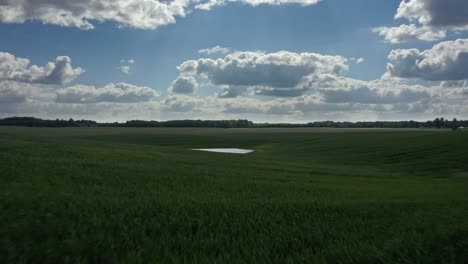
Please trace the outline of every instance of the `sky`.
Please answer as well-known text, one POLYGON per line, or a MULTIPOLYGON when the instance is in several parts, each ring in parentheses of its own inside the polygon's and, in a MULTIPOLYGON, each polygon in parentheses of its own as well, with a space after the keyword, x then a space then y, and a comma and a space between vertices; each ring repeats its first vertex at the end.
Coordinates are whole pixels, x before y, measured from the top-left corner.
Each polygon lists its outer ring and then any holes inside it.
POLYGON ((468 119, 468 2, 464 0, 189 0, 156 1, 150 0, 0 0, 0 117, 17 116, 33 116, 42 118, 87 119, 102 121, 193 119, 247 119, 257 122, 303 122, 327 120, 347 121, 402 120, 426 120, 438 117, 468 119))

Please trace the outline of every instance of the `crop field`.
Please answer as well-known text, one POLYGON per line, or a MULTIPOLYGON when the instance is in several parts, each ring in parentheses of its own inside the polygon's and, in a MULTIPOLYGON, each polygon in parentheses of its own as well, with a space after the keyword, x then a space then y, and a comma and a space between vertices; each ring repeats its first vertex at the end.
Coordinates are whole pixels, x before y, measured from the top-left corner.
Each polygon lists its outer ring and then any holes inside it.
POLYGON ((36 128, 0 127, 0 263, 17 262, 41 263, 45 262, 158 263, 395 263, 468 263, 468 131, 430 130, 326 129, 305 129, 111 128, 36 128), (246 155, 193 151, 192 148, 240 148, 256 150, 246 155))

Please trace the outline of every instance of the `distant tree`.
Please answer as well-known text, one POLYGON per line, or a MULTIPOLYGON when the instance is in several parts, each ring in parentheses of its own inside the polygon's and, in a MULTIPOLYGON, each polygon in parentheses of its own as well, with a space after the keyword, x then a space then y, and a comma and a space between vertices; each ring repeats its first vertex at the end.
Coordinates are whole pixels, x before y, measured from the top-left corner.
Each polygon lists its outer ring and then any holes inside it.
POLYGON ((200 127, 223 128, 256 128, 279 127, 287 128, 298 127, 355 128, 450 128, 455 129, 461 127, 468 127, 468 120, 457 120, 455 117, 452 121, 442 118, 437 118, 431 121, 420 122, 411 120, 409 121, 387 121, 365 122, 346 122, 324 121, 309 122, 304 124, 278 123, 254 123, 246 119, 232 120, 181 120, 159 121, 132 120, 121 123, 117 122, 109 123, 101 123, 91 120, 75 120, 71 119, 67 120, 58 119, 52 120, 47 120, 30 117, 9 117, 0 119, 0 126, 19 126, 42 127, 200 127))
POLYGON ((451 126, 451 128, 453 131, 458 130, 459 126, 458 121, 456 118, 453 118, 451 126))

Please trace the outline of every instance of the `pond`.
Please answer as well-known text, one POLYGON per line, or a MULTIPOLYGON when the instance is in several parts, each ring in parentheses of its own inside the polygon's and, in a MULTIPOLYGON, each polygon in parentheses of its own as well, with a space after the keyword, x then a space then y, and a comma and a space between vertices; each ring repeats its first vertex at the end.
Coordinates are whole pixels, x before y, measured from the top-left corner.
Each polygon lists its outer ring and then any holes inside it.
POLYGON ((200 151, 215 152, 220 153, 224 153, 241 154, 246 154, 254 152, 254 150, 247 149, 231 148, 205 148, 203 149, 193 149, 191 150, 200 151))

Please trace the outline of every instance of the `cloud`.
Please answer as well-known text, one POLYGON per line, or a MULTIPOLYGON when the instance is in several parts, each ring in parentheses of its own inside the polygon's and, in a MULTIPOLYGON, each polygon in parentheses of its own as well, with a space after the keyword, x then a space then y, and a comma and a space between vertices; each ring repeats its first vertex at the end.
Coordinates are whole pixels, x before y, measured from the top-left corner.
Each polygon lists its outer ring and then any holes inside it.
POLYGON ((198 84, 194 77, 187 76, 180 76, 175 80, 174 80, 169 88, 169 91, 173 93, 186 94, 193 93, 197 90, 198 86, 198 84))
POLYGON ((468 50, 468 39, 460 39, 453 41, 448 41, 442 42, 425 51, 421 51, 417 49, 401 49, 393 50, 387 58, 391 61, 387 65, 387 75, 394 77, 419 79, 431 81, 440 81, 461 80, 468 79, 468 50))
POLYGON ((125 59, 123 59, 119 62, 122 64, 134 64, 135 62, 135 60, 133 59, 127 59, 129 60, 125 59))
POLYGON ((253 114, 256 116, 264 116, 279 115, 288 116, 296 118, 304 118, 309 119, 314 117, 320 120, 338 119, 342 120, 348 118, 356 120, 361 116, 370 114, 377 119, 379 115, 396 115, 399 113, 406 113, 421 114, 430 110, 432 105, 437 99, 428 93, 421 90, 410 88, 392 91, 382 91, 376 88, 357 88, 355 89, 346 89, 324 90, 319 93, 315 93, 308 95, 303 95, 289 99, 277 99, 265 101, 252 98, 241 97, 226 99, 217 99, 222 101, 217 102, 224 113, 235 114, 242 116, 253 114))
POLYGON ((258 115, 272 115, 276 116, 285 115, 293 115, 297 114, 294 110, 294 102, 291 100, 277 99, 266 101, 250 98, 232 98, 228 99, 219 99, 213 103, 218 104, 223 113, 239 115, 253 114, 258 115))
POLYGON ((307 91, 310 89, 304 87, 290 88, 278 88, 264 87, 258 86, 253 88, 253 94, 256 95, 272 96, 277 97, 296 97, 302 95, 307 91))
POLYGON ((312 5, 316 4, 321 0, 208 0, 206 1, 194 1, 197 2, 203 2, 195 6, 198 9, 209 10, 214 7, 224 5, 228 3, 235 2, 239 2, 243 4, 246 4, 254 6, 261 5, 275 5, 294 4, 298 4, 304 6, 312 5))
POLYGON ((345 58, 340 56, 329 56, 312 53, 296 53, 284 51, 274 53, 250 52, 238 52, 228 55, 223 59, 205 59, 193 60, 182 63, 178 68, 182 73, 189 74, 198 75, 206 78, 216 85, 242 85, 251 86, 262 85, 274 87, 295 87, 305 76, 319 72, 339 74, 346 72, 348 69, 345 58))
POLYGON ((187 5, 189 1, 185 0, 164 1, 144 0, 62 0, 58 1, 54 0, 3 0, 0 6, 0 21, 7 23, 22 23, 28 20, 36 20, 44 23, 68 27, 76 27, 82 29, 94 29, 94 22, 112 21, 121 25, 141 29, 152 29, 169 24, 175 23, 177 17, 185 17, 187 5))
POLYGON ((388 104, 407 103, 432 99, 431 89, 418 85, 409 85, 391 80, 382 80, 366 81, 338 76, 327 75, 310 78, 303 84, 304 89, 312 90, 318 92, 322 99, 326 103, 349 103, 372 104, 388 104))
POLYGON ((71 59, 66 56, 60 56, 56 58, 55 62, 50 62, 43 66, 30 65, 30 60, 23 58, 18 58, 9 53, 0 52, 0 80, 7 80, 28 83, 48 84, 55 85, 69 83, 85 71, 80 68, 73 68, 71 65, 71 59))
POLYGON ((209 55, 214 54, 225 54, 230 52, 230 50, 229 48, 225 48, 220 46, 215 46, 211 48, 200 49, 198 52, 200 53, 209 55))
POLYGON ((213 96, 201 97, 177 94, 160 99, 155 98, 148 101, 144 100, 129 100, 115 99, 115 95, 99 97, 98 87, 88 92, 82 92, 77 96, 68 98, 67 102, 61 102, 57 95, 57 90, 46 87, 34 87, 30 84, 10 82, 10 87, 0 84, 0 98, 19 98, 13 103, 0 103, 0 116, 25 115, 32 115, 45 118, 57 118, 92 119, 104 121, 123 121, 131 119, 154 119, 158 120, 195 118, 210 119, 248 118, 260 122, 268 121, 273 122, 306 122, 316 120, 350 120, 417 119, 433 118, 437 116, 447 116, 461 118, 466 118, 467 109, 465 105, 468 98, 468 88, 458 88, 424 87, 403 85, 398 82, 389 82, 380 80, 367 82, 337 76, 335 85, 330 82, 332 88, 324 88, 312 90, 310 94, 289 98, 276 98, 269 100, 254 97, 240 96, 233 98, 221 98, 213 96))
POLYGON ((365 59, 361 57, 357 58, 356 57, 352 57, 348 59, 356 64, 361 64, 365 62, 365 59))
MULTIPOLYGON (((389 57, 390 62, 393 78, 367 81, 344 77, 348 67, 347 62, 357 63, 360 58, 348 58, 310 53, 298 53, 283 51, 273 53, 257 52, 236 52, 217 59, 204 58, 184 62, 179 66, 180 74, 169 88, 170 94, 164 98, 156 98, 160 95, 151 88, 121 83, 111 84, 98 88, 94 86, 78 85, 60 89, 46 81, 37 81, 53 74, 37 74, 43 72, 53 72, 46 67, 29 66, 29 60, 3 55, 2 76, 10 76, 0 79, 0 116, 31 115, 47 118, 82 118, 108 121, 134 119, 181 119, 190 118, 213 119, 247 118, 255 121, 288 122, 321 120, 425 119, 437 116, 466 117, 468 108, 464 105, 468 99, 467 79, 464 73, 467 49, 465 40, 443 42, 426 51, 413 50, 393 50, 389 57), (199 86, 207 87, 212 86, 220 90, 214 95, 200 97, 194 94, 199 86), (404 78, 426 79, 436 77, 438 83, 417 81, 432 86, 410 85, 413 81, 404 78)), ((129 60, 123 60, 122 64, 132 64, 129 60)), ((53 68, 64 68, 55 64, 53 68)))
POLYGON ((450 98, 461 99, 459 98, 468 99, 468 87, 460 87, 458 88, 450 88, 450 90, 445 91, 446 95, 446 97, 450 98))
MULTIPOLYGON (((363 81, 330 74, 308 75, 297 87, 287 89, 256 86, 252 87, 240 86, 222 86, 223 96, 201 98, 190 96, 172 96, 163 101, 164 111, 170 112, 187 113, 195 112, 201 116, 205 114, 245 118, 250 117, 268 119, 273 116, 280 118, 279 116, 287 116, 296 120, 300 118, 315 117, 321 119, 331 119, 364 117, 370 115, 375 119, 382 115, 392 116, 402 114, 422 115, 431 111, 433 104, 439 107, 440 93, 437 87, 428 88, 418 85, 408 85, 396 80, 385 80, 363 81), (256 95, 264 95, 276 97, 282 97, 271 100, 257 99, 256 95), (252 91, 252 96, 243 96, 247 91, 252 91), (310 92, 304 95, 305 91, 310 92)), ((460 97, 462 91, 456 96, 460 97)))
MULTIPOLYGON (((117 23, 120 26, 141 29, 155 29, 162 26, 175 23, 178 18, 185 17, 185 15, 195 9, 203 9, 208 10, 213 6, 222 5, 229 2, 237 2, 233 0, 173 0, 169 1, 149 0, 60 0, 2 0, 0 3, 0 21, 4 23, 23 23, 29 20, 39 21, 45 24, 49 24, 67 27, 74 27, 85 30, 93 29, 96 23, 109 21, 117 23)), ((254 6, 261 4, 268 4, 275 5, 290 4, 311 5, 317 3, 319 0, 241 0, 242 3, 254 6)))
POLYGON ((462 80, 460 81, 442 81, 440 85, 441 88, 453 88, 468 87, 468 80, 462 80))
POLYGON ((120 61, 121 65, 116 69, 119 69, 122 73, 127 74, 129 74, 131 69, 131 64, 132 66, 135 62, 135 60, 134 59, 130 59, 126 60, 123 59, 120 61))
POLYGON ((228 55, 224 58, 213 59, 205 58, 187 61, 181 64, 178 68, 182 75, 187 76, 196 76, 207 80, 212 84, 222 87, 223 91, 218 94, 222 97, 233 97, 238 95, 249 88, 255 88, 257 94, 272 95, 276 93, 288 96, 295 91, 288 92, 286 89, 295 89, 303 80, 306 76, 321 74, 330 74, 339 75, 345 73, 348 69, 346 62, 346 58, 339 56, 330 56, 313 53, 296 53, 284 51, 280 51, 275 53, 251 52, 236 52, 228 55))
POLYGON ((412 23, 409 26, 404 24, 397 27, 380 27, 373 30, 384 37, 385 41, 392 43, 399 43, 414 40, 433 41, 445 38, 448 31, 459 31, 468 30, 468 2, 463 0, 402 0, 395 15, 395 19, 406 19, 412 23))
POLYGON ((218 97, 223 98, 232 98, 240 96, 246 93, 248 89, 248 87, 246 86, 226 85, 221 85, 221 91, 218 93, 217 94, 218 97))
POLYGON ((434 41, 442 39, 446 37, 446 30, 435 30, 431 28, 425 27, 417 27, 414 23, 409 25, 401 25, 397 27, 380 27, 373 29, 373 31, 384 37, 384 41, 391 43, 399 43, 406 42, 412 40, 434 41))
POLYGON ((202 104, 203 100, 199 98, 191 96, 181 95, 171 95, 162 101, 162 110, 170 112, 189 112, 193 111, 196 107, 198 105, 202 104))
MULTIPOLYGON (((10 113, 19 113, 21 109, 29 108, 36 101, 44 101, 49 102, 53 101, 54 96, 51 92, 56 88, 55 86, 39 84, 35 84, 12 81, 0 81, 0 116, 6 116, 10 113)), ((33 115, 37 114, 37 112, 33 111, 30 113, 33 115)))
POLYGON ((9 81, 1 81, 0 84, 0 103, 3 104, 12 104, 16 103, 23 102, 25 101, 27 97, 27 93, 23 90, 21 88, 17 83, 9 81))
POLYGON ((78 85, 58 90, 56 93, 56 102, 61 103, 68 103, 81 104, 105 102, 126 103, 146 102, 159 95, 156 91, 148 87, 141 87, 125 83, 111 83, 101 88, 97 88, 93 86, 78 85))
POLYGON ((119 67, 119 69, 122 73, 129 74, 130 70, 130 66, 128 65, 123 65, 119 67))
POLYGON ((405 18, 411 21, 416 21, 425 26, 442 27, 452 29, 468 29, 468 2, 463 0, 403 0, 400 4, 395 17, 396 19, 405 18))
POLYGON ((444 81, 440 83, 440 89, 441 97, 455 98, 458 99, 468 99, 468 80, 463 80, 461 81, 444 81))
POLYGON ((399 89, 391 89, 371 88, 363 86, 355 89, 326 89, 320 90, 324 97, 325 102, 330 103, 350 103, 373 104, 395 104, 415 102, 432 98, 429 92, 421 90, 407 88, 399 89))
MULTIPOLYGON (((394 104, 398 102, 405 103, 430 99, 429 93, 415 88, 397 84, 390 80, 368 82, 342 77, 342 73, 348 70, 345 58, 340 56, 329 56, 311 53, 294 53, 281 51, 276 53, 248 52, 237 52, 220 59, 203 59, 187 61, 181 64, 178 68, 181 72, 181 76, 195 76, 204 79, 222 90, 216 95, 220 98, 235 98, 248 93, 253 96, 286 97, 299 97, 309 93, 316 93, 322 97, 324 103, 336 104, 341 103, 380 104, 394 104)), ((350 61, 363 62, 364 58, 351 58, 350 61)))

